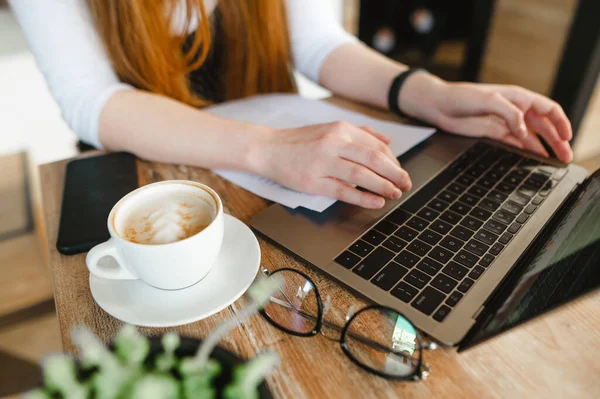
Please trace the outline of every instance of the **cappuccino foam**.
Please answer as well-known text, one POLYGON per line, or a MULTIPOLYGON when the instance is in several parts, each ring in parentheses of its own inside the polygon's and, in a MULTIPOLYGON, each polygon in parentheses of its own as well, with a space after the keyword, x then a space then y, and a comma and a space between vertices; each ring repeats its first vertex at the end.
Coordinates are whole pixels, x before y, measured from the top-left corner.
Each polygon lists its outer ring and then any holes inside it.
POLYGON ((136 193, 122 204, 117 211, 114 221, 114 226, 118 235, 129 242, 151 245, 167 244, 182 240, 197 234, 209 225, 216 216, 216 206, 214 198, 207 192, 201 188, 190 184, 177 183, 154 186, 136 193))

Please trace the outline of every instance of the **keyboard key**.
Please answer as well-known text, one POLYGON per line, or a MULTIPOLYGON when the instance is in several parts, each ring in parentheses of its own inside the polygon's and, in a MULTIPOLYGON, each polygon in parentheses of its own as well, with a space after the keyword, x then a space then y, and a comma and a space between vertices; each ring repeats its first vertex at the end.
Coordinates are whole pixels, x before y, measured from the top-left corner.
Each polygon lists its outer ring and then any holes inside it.
POLYGON ((504 176, 504 173, 502 173, 496 170, 497 169, 491 169, 486 175, 488 178, 493 180, 498 181, 504 176))
POLYGON ((437 198, 433 200, 427 205, 427 206, 439 212, 441 212, 445 210, 449 205, 448 203, 437 198))
POLYGON ((450 306, 453 307, 461 300, 463 296, 464 295, 457 291, 455 291, 446 299, 445 303, 450 306))
POLYGON ((430 225, 431 229, 443 235, 447 234, 452 228, 452 225, 448 224, 448 223, 438 219, 430 225))
POLYGON ((405 250, 395 257, 394 261, 408 268, 412 268, 419 260, 419 257, 405 250))
POLYGON ((442 269, 443 265, 436 261, 428 257, 426 257, 418 263, 416 267, 420 270, 426 273, 431 276, 434 276, 442 269))
POLYGON ((421 241, 417 239, 417 240, 413 241, 408 247, 408 251, 409 250, 417 255, 422 257, 424 256, 431 250, 432 246, 421 241))
POLYGON ((458 289, 460 292, 465 293, 470 289, 474 282, 473 280, 469 278, 465 278, 460 284, 457 289, 458 289))
POLYGON ((492 255, 488 253, 487 255, 486 253, 480 261, 479 264, 484 267, 488 267, 494 260, 496 258, 492 255))
POLYGON ((484 228, 496 234, 502 234, 502 233, 508 226, 503 223, 500 222, 492 219, 485 223, 484 228))
POLYGON ((479 206, 489 211, 493 211, 492 212, 498 209, 500 205, 496 202, 490 200, 486 198, 479 203, 479 206))
POLYGON ((470 206, 460 202, 455 202, 450 208, 450 210, 461 215, 465 215, 473 208, 470 206))
POLYGON ((405 281, 416 287, 420 289, 424 287, 431 279, 431 277, 420 271, 415 269, 411 270, 409 274, 405 276, 404 281, 405 281))
POLYGON ((462 217, 458 214, 454 212, 450 211, 445 211, 439 218, 453 225, 455 225, 459 223, 462 217))
POLYGON ((372 252, 368 257, 359 262, 357 266, 353 270, 353 272, 362 277, 366 279, 370 279, 390 261, 394 256, 394 254, 386 249, 381 247, 379 247, 372 252))
POLYGON ((505 194, 495 190, 493 190, 486 198, 492 201, 496 202, 500 204, 504 202, 507 198, 508 196, 505 194))
POLYGON ((529 219, 529 215, 525 213, 524 213, 520 215, 516 220, 517 223, 523 224, 529 219))
POLYGON ((515 215, 512 214, 503 210, 499 210, 499 211, 495 213, 493 217, 497 220, 503 223, 508 225, 509 224, 515 219, 515 215))
POLYGON ((427 203, 442 191, 445 186, 453 180, 456 175, 456 171, 448 167, 435 177, 427 184, 414 194, 406 201, 402 204, 402 208, 412 213, 417 213, 422 208, 423 204, 427 203))
POLYGON ((505 246, 502 244, 498 242, 491 247, 489 251, 492 255, 496 255, 496 256, 503 250, 505 246))
POLYGON ((375 246, 379 245, 380 244, 385 240, 386 236, 372 229, 362 237, 362 239, 375 246))
POLYGON ((510 173, 507 177, 504 178, 503 182, 509 184, 516 186, 524 179, 514 173, 510 173))
POLYGON ((477 262, 479 258, 471 253, 464 250, 461 250, 454 258, 454 260, 469 268, 473 267, 477 262))
POLYGON ((523 186, 521 186, 518 191, 518 193, 530 198, 536 195, 537 191, 527 187, 523 186))
POLYGON ((532 204, 538 206, 543 202, 545 198, 540 196, 538 196, 533 199, 532 204))
POLYGON ((499 238, 499 242, 506 245, 512 239, 513 235, 512 233, 506 232, 499 238))
POLYGON ((358 255, 362 257, 364 257, 370 253, 374 248, 372 245, 362 240, 357 240, 349 249, 349 250, 358 255))
MULTIPOLYGON (((479 198, 470 194, 466 193, 467 194, 462 195, 459 200, 460 201, 472 207, 473 206, 479 202, 479 198)), ((466 211, 465 213, 462 214, 466 214, 466 211)))
POLYGON ((394 262, 390 262, 371 282, 382 289, 388 291, 403 277, 408 273, 408 269, 394 262))
POLYGON ((449 250, 456 253, 464 245, 464 241, 458 239, 451 236, 447 236, 442 239, 440 245, 449 250))
POLYGON ((506 174, 511 169, 511 165, 506 164, 502 162, 502 159, 497 165, 496 164, 492 170, 502 175, 502 176, 506 174))
POLYGON ((451 311, 451 308, 445 305, 442 305, 435 313, 433 316, 433 319, 439 322, 443 322, 443 321, 451 311))
POLYGON ((432 286, 447 294, 448 294, 455 288, 458 283, 458 281, 452 279, 443 274, 439 274, 435 276, 431 283, 431 287, 432 286))
POLYGON ((473 239, 472 239, 465 245, 465 249, 469 250, 470 251, 479 256, 483 256, 487 251, 489 248, 489 246, 473 239))
POLYGON ((502 207, 502 209, 511 213, 515 215, 517 215, 523 210, 522 206, 517 204, 510 201, 507 201, 502 207))
POLYGON ((475 207, 470 213, 470 215, 484 221, 490 218, 492 214, 492 213, 480 207, 475 207))
POLYGON ((398 237, 392 236, 387 239, 382 245, 388 249, 395 253, 399 253, 408 243, 398 237))
POLYGON ((411 305, 422 312, 427 315, 431 315, 433 312, 441 303, 445 299, 445 295, 435 289, 431 287, 428 287, 424 290, 418 295, 411 305))
POLYGON ((348 269, 350 269, 356 265, 360 260, 360 257, 359 257, 352 253, 348 251, 345 251, 335 259, 335 262, 342 266, 343 266, 348 269))
POLYGON ((412 218, 407 222, 407 226, 409 226, 419 231, 420 231, 424 230, 428 225, 430 223, 424 220, 416 216, 412 218))
POLYGON ((462 226, 456 226, 450 233, 451 235, 464 241, 466 241, 473 236, 474 232, 462 226))
POLYGON ((477 181, 477 185, 479 185, 489 190, 490 189, 496 184, 496 181, 493 179, 483 176, 485 177, 483 177, 477 181))
POLYGON ((450 251, 446 249, 439 246, 434 247, 429 254, 429 256, 438 261, 444 264, 448 262, 452 257, 454 254, 450 251))
POLYGON ((469 186, 474 183, 475 179, 472 177, 471 177, 464 174, 455 180, 459 183, 465 186, 469 186))
POLYGON ((389 236, 393 234, 397 229, 398 228, 396 225, 385 220, 382 220, 374 227, 376 230, 389 236))
POLYGON ((397 225, 402 225, 407 221, 409 220, 412 215, 403 209, 402 208, 398 208, 384 219, 392 222, 397 225))
POLYGON ((466 276, 469 271, 470 270, 466 268, 453 261, 452 261, 441 271, 454 279, 459 281, 461 280, 466 276))
POLYGON ((480 229, 475 235, 474 238, 486 244, 491 245, 499 238, 499 236, 495 234, 484 229, 480 229))
POLYGON ((427 207, 424 207, 417 215, 426 220, 431 222, 432 221, 436 219, 440 214, 440 213, 427 207))
POLYGON ((496 188, 497 190, 506 194, 510 194, 511 193, 515 190, 516 186, 511 185, 503 182, 501 182, 496 188))
POLYGON ((551 180, 549 181, 548 181, 540 191, 539 194, 541 196, 546 197, 551 191, 555 186, 557 184, 556 181, 551 180))
POLYGON ((530 204, 524 210, 525 213, 530 215, 535 212, 535 211, 537 208, 537 206, 530 204))
POLYGON ((419 239, 427 243, 432 245, 436 245, 442 238, 443 237, 439 234, 429 229, 427 229, 419 235, 419 239))
POLYGON ((521 178, 522 179, 523 179, 528 176, 530 172, 528 169, 521 167, 520 167, 516 169, 510 174, 512 174, 521 178))
POLYGON ((510 200, 522 206, 526 206, 530 199, 530 198, 518 192, 511 195, 510 200))
POLYGON ((438 198, 439 199, 448 203, 451 203, 455 201, 458 197, 459 196, 455 194, 447 190, 446 190, 439 195, 438 198))
POLYGON ((468 191, 470 194, 475 196, 479 198, 481 198, 487 194, 488 190, 482 187, 478 186, 472 186, 468 191))
POLYGON ((395 234, 397 236, 403 239, 408 242, 412 241, 419 233, 416 231, 406 226, 402 226, 395 234))
MULTIPOLYGON (((517 233, 520 228, 520 224, 519 224, 515 222, 509 227, 508 232, 513 234, 517 233)), ((518 219, 517 220, 518 222, 518 219)))
POLYGON ((467 227, 474 231, 480 228, 483 224, 484 223, 470 216, 466 216, 461 222, 460 224, 463 226, 467 227))
POLYGON ((456 194, 462 194, 466 189, 466 187, 457 183, 453 183, 448 186, 448 190, 456 194))
POLYGON ((404 302, 408 303, 418 294, 418 290, 408 284, 404 282, 400 282, 391 292, 392 295, 404 302))
POLYGON ((484 268, 480 266, 476 266, 469 274, 468 277, 474 280, 477 280, 485 270, 484 268))

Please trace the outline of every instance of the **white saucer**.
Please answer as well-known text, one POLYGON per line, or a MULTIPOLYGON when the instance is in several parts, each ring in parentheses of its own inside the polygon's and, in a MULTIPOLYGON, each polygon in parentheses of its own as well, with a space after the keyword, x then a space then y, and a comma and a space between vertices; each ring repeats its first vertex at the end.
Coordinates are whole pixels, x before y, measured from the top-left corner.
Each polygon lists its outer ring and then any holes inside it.
POLYGON ((247 289, 255 279, 260 263, 260 248, 255 236, 247 226, 232 216, 224 214, 224 237, 221 251, 214 266, 206 277, 195 285, 181 290, 170 291, 158 289, 138 280, 111 280, 99 278, 90 274, 90 287, 93 298, 100 307, 115 318, 132 325, 152 327, 168 327, 191 323, 215 314, 237 300, 247 289))

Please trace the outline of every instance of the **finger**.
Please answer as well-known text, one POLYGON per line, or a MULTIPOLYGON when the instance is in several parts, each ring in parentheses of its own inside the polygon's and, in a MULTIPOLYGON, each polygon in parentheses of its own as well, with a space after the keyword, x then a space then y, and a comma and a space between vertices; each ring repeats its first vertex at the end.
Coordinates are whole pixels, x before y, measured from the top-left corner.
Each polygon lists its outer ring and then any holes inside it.
POLYGON ((353 185, 356 185, 387 198, 395 199, 399 199, 403 192, 390 181, 384 178, 362 165, 352 162, 346 160, 340 159, 338 163, 334 166, 334 170, 330 175, 353 185))
POLYGON ((573 153, 569 144, 568 141, 562 139, 559 135, 556 128, 546 117, 541 116, 531 112, 526 114, 526 121, 531 130, 541 135, 551 147, 558 159, 565 163, 570 163, 573 157, 573 153))
POLYGON ((408 191, 413 186, 407 172, 391 161, 385 154, 378 150, 362 145, 354 143, 349 143, 341 148, 339 156, 347 160, 364 166, 393 183, 403 191, 408 191))
POLYGON ((529 133, 527 137, 522 139, 521 140, 524 145, 525 149, 543 156, 549 157, 549 155, 537 136, 533 133, 529 133))
POLYGON ((524 144, 518 139, 511 134, 510 133, 505 136, 498 139, 498 141, 502 142, 509 145, 520 149, 524 149, 524 144))
POLYGON ((380 196, 367 192, 360 191, 351 185, 335 178, 330 177, 321 179, 316 189, 315 194, 323 195, 330 198, 334 198, 338 200, 370 209, 381 209, 385 204, 385 200, 380 196))
POLYGON ((480 98, 480 112, 488 112, 496 115, 504 119, 511 132, 518 138, 525 138, 527 134, 527 130, 524 117, 524 112, 499 93, 495 92, 485 92, 480 98))
POLYGON ((529 90, 517 86, 501 85, 493 85, 494 89, 499 92, 525 112, 532 110, 540 116, 545 116, 553 124, 557 131, 560 138, 570 141, 572 138, 572 127, 570 122, 563 109, 559 104, 547 97, 529 90))
POLYGON ((455 133, 473 137, 488 137, 492 139, 499 139, 511 133, 504 120, 494 115, 490 115, 486 116, 469 117, 455 118, 446 118, 441 120, 442 129, 455 133))
POLYGON ((361 128, 354 128, 356 129, 351 129, 350 133, 353 140, 354 141, 365 146, 373 148, 382 152, 394 163, 399 167, 399 162, 392 152, 388 145, 382 142, 376 138, 372 135, 361 128))
POLYGON ((359 127, 372 135, 387 145, 391 144, 391 139, 387 136, 383 134, 376 131, 376 130, 369 126, 361 126, 359 127))

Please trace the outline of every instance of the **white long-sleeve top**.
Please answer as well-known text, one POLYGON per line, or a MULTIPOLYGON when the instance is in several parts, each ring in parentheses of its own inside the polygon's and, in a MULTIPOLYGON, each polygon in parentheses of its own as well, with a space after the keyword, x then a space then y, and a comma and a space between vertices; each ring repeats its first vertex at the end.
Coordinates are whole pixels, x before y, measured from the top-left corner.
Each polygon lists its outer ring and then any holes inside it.
MULTIPOLYGON (((61 110, 63 118, 81 140, 98 148, 102 148, 98 135, 99 115, 110 97, 121 90, 131 90, 131 86, 119 81, 94 26, 86 0, 8 0, 23 30, 39 68, 46 80, 50 90, 61 110)), ((337 21, 329 2, 324 0, 286 0, 293 59, 296 69, 317 83, 320 70, 327 56, 340 45, 356 40, 353 36, 345 32, 337 21)), ((181 6, 179 12, 173 13, 172 28, 174 32, 183 33, 185 10, 181 6)), ((217 0, 204 0, 208 13, 213 11, 217 0)), ((197 24, 190 22, 190 31, 196 30, 197 24)))

